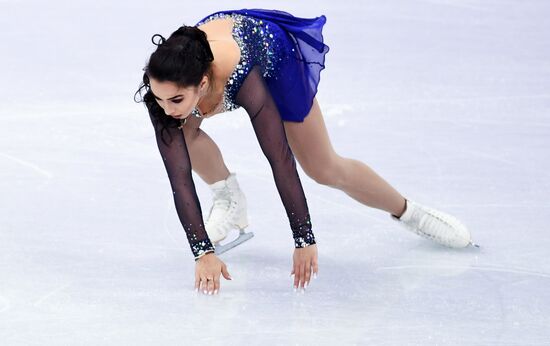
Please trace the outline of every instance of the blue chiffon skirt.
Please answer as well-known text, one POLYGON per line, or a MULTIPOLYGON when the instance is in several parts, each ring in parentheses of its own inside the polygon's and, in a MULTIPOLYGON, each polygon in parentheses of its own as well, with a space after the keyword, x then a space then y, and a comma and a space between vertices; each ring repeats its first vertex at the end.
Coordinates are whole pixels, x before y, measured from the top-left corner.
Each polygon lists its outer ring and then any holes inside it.
POLYGON ((313 18, 301 18, 282 11, 257 9, 235 10, 219 11, 204 18, 199 23, 214 16, 235 14, 254 19, 255 25, 244 26, 240 33, 242 41, 250 46, 248 59, 253 63, 261 65, 263 70, 266 83, 277 106, 282 119, 286 121, 302 122, 309 112, 318 88, 320 73, 325 67, 325 56, 329 48, 323 41, 322 30, 327 18, 323 15, 313 18), (251 42, 252 37, 258 37, 255 42, 251 42))

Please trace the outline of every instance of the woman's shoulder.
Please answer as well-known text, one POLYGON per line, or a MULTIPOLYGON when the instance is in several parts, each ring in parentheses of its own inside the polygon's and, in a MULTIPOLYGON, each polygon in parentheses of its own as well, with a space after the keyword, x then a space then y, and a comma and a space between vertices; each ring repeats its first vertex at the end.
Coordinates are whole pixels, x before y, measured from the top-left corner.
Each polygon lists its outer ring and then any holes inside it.
POLYGON ((206 16, 197 22, 196 26, 199 26, 207 23, 210 22, 221 19, 227 19, 232 18, 236 15, 230 11, 220 11, 218 12, 212 13, 206 16))
POLYGON ((233 37, 233 33, 234 21, 230 18, 219 18, 217 19, 213 19, 198 26, 198 28, 206 33, 207 39, 214 55, 214 62, 223 74, 230 74, 240 55, 240 50, 233 37))
POLYGON ((203 19, 196 24, 196 27, 204 31, 212 31, 210 30, 219 31, 223 31, 227 32, 227 29, 232 29, 234 21, 231 15, 221 14, 215 14, 208 16, 203 19))
POLYGON ((212 67, 213 77, 216 81, 216 84, 224 86, 224 96, 222 101, 224 104, 223 111, 229 111, 235 109, 233 97, 235 93, 233 89, 235 76, 241 59, 241 48, 233 35, 237 19, 231 15, 223 14, 213 14, 198 23, 198 28, 205 32, 211 48, 214 58, 212 67))

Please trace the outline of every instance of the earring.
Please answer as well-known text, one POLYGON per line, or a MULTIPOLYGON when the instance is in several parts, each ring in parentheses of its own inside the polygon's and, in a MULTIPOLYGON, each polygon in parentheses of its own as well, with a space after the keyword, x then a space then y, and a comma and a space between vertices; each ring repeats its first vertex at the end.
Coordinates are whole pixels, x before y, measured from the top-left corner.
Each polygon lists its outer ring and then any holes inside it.
POLYGON ((198 118, 200 118, 203 116, 200 113, 200 112, 196 106, 192 111, 191 114, 192 115, 198 118))
POLYGON ((196 106, 195 106, 191 112, 191 116, 192 115, 198 118, 201 118, 202 116, 198 108, 198 105, 201 101, 202 97, 199 97, 199 101, 198 101, 196 106))

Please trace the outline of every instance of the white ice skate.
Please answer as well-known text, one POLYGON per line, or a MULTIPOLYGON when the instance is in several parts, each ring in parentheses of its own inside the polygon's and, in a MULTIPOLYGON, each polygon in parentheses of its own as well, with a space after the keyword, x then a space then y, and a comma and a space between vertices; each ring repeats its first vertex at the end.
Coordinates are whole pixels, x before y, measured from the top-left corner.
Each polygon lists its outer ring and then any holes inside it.
POLYGON ((391 214, 392 219, 397 221, 411 231, 421 236, 432 240, 442 245, 453 248, 463 248, 469 246, 480 247, 472 242, 470 233, 466 227, 456 218, 447 214, 418 204, 410 200, 406 200, 406 209, 402 216, 399 218, 391 214))
POLYGON ((205 228, 210 239, 215 248, 215 253, 218 255, 252 238, 254 234, 250 232, 243 231, 248 225, 246 198, 242 191, 240 190, 235 173, 231 173, 227 179, 209 185, 214 194, 213 199, 213 204, 211 208, 207 219, 205 222, 205 228), (239 229, 239 234, 237 238, 231 241, 221 245, 221 241, 227 238, 229 230, 239 229))

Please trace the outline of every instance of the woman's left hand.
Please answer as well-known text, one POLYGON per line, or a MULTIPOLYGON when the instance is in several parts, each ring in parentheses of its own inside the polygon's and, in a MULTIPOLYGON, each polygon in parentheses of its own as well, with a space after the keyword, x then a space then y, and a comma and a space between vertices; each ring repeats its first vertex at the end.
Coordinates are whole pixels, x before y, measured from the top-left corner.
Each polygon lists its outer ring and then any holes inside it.
POLYGON ((303 248, 295 248, 293 259, 293 269, 291 273, 295 275, 294 280, 294 286, 295 290, 301 288, 307 288, 310 282, 312 271, 315 279, 318 271, 318 259, 317 248, 316 243, 303 248))

